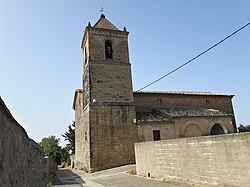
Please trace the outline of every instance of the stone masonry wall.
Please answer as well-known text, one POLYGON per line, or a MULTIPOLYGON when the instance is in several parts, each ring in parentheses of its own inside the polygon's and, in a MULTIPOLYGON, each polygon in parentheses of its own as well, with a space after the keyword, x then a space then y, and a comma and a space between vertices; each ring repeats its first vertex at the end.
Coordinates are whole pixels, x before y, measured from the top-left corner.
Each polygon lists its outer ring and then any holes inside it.
MULTIPOLYGON (((206 94, 208 95, 180 94, 170 94, 152 93, 146 94, 135 92, 134 94, 134 98, 135 108, 137 112, 145 112, 150 111, 155 108, 198 108, 217 109, 224 112, 230 113, 234 115, 234 113, 232 101, 232 95, 212 95, 206 94), (161 102, 158 101, 161 100, 161 102)), ((233 132, 237 132, 235 119, 233 115, 231 118, 233 128, 233 132)))
POLYGON ((13 186, 14 187, 21 187, 28 186, 32 187, 34 186, 41 187, 45 187, 48 181, 47 174, 47 170, 42 148, 35 142, 28 137, 26 131, 18 123, 13 117, 0 96, 0 186, 7 187, 13 186))
POLYGON ((131 79, 131 68, 130 64, 126 63, 115 63, 109 62, 101 63, 93 62, 93 64, 91 64, 91 100, 92 102, 95 98, 95 102, 103 102, 101 103, 109 102, 107 103, 114 102, 133 102, 132 82, 131 79))
POLYGON ((250 169, 249 154, 250 156, 250 133, 237 133, 239 134, 234 134, 211 136, 190 138, 166 140, 153 142, 136 143, 135 146, 136 164, 137 174, 145 176, 166 179, 171 178, 196 182, 202 182, 212 184, 216 184, 245 187, 249 187, 250 169))
POLYGON ((89 56, 92 62, 93 61, 98 61, 102 62, 105 60, 106 62, 105 55, 105 41, 108 40, 112 42, 113 57, 112 61, 114 62, 123 63, 129 63, 128 41, 127 36, 128 38, 128 34, 127 32, 117 31, 111 31, 100 29, 90 29, 88 30, 89 38, 89 56))
POLYGON ((233 109, 232 105, 231 96, 207 95, 199 95, 177 94, 148 94, 134 93, 134 100, 136 108, 136 111, 145 111, 149 110, 153 108, 159 108, 163 107, 170 108, 170 107, 181 108, 185 107, 190 108, 211 108, 220 110, 234 114, 233 113, 233 109), (162 100, 161 104, 159 104, 158 99, 162 100))
POLYGON ((90 144, 89 133, 90 135, 89 128, 89 107, 85 107, 83 111, 83 96, 81 92, 78 92, 76 97, 77 101, 75 103, 75 130, 75 139, 76 145, 75 160, 74 164, 75 168, 89 170, 90 168, 90 144))
POLYGON ((134 106, 93 106, 91 114, 91 171, 96 171, 111 168, 117 166, 134 163, 135 162, 134 151, 134 143, 138 141, 137 125, 132 122, 135 116, 134 106))

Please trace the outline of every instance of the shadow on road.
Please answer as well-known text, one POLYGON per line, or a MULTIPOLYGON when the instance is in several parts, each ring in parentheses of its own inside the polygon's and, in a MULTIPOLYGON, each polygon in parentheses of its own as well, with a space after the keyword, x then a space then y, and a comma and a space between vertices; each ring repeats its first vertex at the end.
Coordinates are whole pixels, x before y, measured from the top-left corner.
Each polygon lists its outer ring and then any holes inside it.
POLYGON ((55 177, 51 180, 52 185, 60 185, 79 184, 77 185, 82 186, 82 184, 86 183, 80 176, 73 172, 69 169, 59 168, 56 172, 56 173, 55 177))

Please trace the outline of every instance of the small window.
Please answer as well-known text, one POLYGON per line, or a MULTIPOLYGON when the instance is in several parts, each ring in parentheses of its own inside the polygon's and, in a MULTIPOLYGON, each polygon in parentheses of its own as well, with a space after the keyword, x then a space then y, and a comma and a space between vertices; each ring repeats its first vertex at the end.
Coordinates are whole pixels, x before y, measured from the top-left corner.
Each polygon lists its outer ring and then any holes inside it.
POLYGON ((210 101, 208 100, 206 100, 206 106, 210 106, 210 101))
POLYGON ((160 130, 153 130, 153 137, 154 141, 162 140, 161 139, 160 134, 160 130))
POLYGON ((158 99, 158 105, 162 105, 162 99, 158 99))
POLYGON ((84 134, 85 140, 88 140, 87 133, 85 130, 84 134))
POLYGON ((106 41, 105 44, 105 55, 106 59, 112 59, 113 57, 113 53, 111 41, 106 41))

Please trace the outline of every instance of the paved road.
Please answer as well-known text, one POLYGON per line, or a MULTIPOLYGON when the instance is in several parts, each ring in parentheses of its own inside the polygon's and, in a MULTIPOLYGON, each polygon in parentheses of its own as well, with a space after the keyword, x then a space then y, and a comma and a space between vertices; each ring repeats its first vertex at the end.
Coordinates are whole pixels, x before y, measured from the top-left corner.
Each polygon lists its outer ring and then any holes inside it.
POLYGON ((63 187, 61 186, 68 187, 82 187, 82 183, 83 185, 85 182, 80 176, 73 172, 69 169, 62 169, 60 167, 58 171, 56 171, 56 175, 52 180, 52 186, 57 187, 63 187))
POLYGON ((190 183, 184 183, 173 181, 162 181, 143 177, 129 174, 126 172, 135 168, 134 164, 128 166, 124 166, 107 170, 94 173, 88 174, 78 170, 63 169, 59 169, 56 174, 56 176, 53 180, 52 183, 54 187, 111 187, 210 187, 207 185, 196 184, 190 183))

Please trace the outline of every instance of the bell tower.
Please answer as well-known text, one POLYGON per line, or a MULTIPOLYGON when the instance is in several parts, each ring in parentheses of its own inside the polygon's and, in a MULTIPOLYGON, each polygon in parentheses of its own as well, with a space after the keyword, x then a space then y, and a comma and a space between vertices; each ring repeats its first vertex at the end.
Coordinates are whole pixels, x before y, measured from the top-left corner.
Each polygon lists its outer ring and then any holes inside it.
POLYGON ((76 120, 76 158, 75 165, 79 168, 84 168, 91 172, 127 164, 134 163, 135 159, 134 152, 134 144, 138 139, 137 126, 134 122, 135 116, 135 108, 133 99, 133 95, 131 71, 131 65, 129 60, 128 39, 128 33, 126 29, 120 30, 115 26, 102 14, 96 24, 93 26, 89 23, 85 30, 81 46, 83 54, 83 87, 81 93, 81 113, 76 120))

